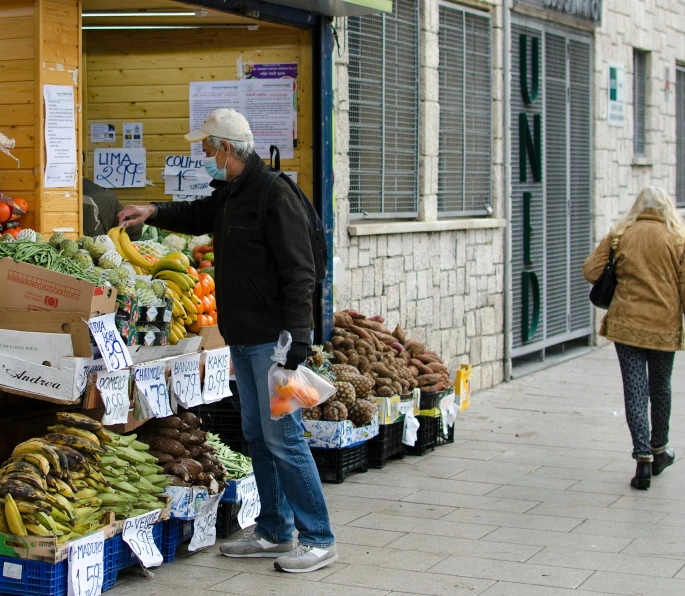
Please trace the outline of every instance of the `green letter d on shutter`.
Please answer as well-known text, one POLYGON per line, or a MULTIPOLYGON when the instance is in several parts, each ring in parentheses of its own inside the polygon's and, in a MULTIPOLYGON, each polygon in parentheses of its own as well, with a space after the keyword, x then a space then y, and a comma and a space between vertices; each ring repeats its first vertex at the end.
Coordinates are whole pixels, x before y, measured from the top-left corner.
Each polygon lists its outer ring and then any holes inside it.
POLYGON ((532 271, 523 271, 521 274, 522 308, 522 323, 521 327, 523 343, 526 343, 535 336, 539 324, 540 314, 540 291, 538 279, 536 273, 532 271), (531 289, 532 291, 533 304, 532 321, 530 317, 530 311, 529 304, 531 289))

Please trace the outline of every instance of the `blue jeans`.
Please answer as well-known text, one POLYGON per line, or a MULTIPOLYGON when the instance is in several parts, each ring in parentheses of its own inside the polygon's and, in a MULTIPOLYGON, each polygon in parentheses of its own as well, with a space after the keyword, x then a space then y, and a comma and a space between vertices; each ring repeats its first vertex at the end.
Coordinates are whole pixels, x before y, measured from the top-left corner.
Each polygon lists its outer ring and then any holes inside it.
POLYGON ((309 448, 304 438, 300 410, 279 420, 271 420, 268 384, 268 372, 273 363, 271 359, 276 343, 249 346, 239 345, 230 348, 240 398, 243 432, 248 442, 261 503, 261 511, 256 520, 255 532, 263 538, 273 543, 286 543, 292 541, 294 529, 298 530, 300 543, 306 546, 327 547, 336 542, 330 526, 329 517, 318 472, 309 448))

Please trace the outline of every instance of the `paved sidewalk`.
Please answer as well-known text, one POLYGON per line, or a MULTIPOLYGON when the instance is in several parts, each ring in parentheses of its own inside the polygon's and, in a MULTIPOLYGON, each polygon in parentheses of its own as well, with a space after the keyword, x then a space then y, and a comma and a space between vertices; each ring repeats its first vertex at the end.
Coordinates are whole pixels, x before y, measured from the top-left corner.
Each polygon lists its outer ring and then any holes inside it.
MULTIPOLYGON (((685 464, 676 461, 646 492, 632 490, 628 484, 634 470, 629 434, 625 422, 618 362, 611 347, 474 396, 471 409, 457 420, 455 444, 440 447, 430 456, 391 461, 384 469, 351 475, 343 485, 324 485, 338 541, 340 562, 319 572, 298 576, 274 572, 271 560, 232 560, 217 555, 218 548, 181 558, 159 570, 152 581, 133 577, 110 592, 114 595, 185 596, 217 593, 291 596, 379 596, 391 594, 514 596, 597 596, 601 595, 684 596, 685 588, 685 464)), ((676 357, 671 443, 680 456, 685 456, 685 368, 681 354, 676 357)))

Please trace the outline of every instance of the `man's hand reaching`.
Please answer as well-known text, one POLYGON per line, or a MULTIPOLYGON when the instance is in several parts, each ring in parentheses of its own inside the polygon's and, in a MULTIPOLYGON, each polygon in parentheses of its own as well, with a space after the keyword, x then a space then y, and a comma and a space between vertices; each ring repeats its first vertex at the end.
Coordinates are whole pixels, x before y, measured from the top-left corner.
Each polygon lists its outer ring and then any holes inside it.
POLYGON ((155 214, 155 207, 151 204, 141 206, 127 205, 118 213, 119 225, 123 227, 129 227, 142 224, 150 217, 155 214))

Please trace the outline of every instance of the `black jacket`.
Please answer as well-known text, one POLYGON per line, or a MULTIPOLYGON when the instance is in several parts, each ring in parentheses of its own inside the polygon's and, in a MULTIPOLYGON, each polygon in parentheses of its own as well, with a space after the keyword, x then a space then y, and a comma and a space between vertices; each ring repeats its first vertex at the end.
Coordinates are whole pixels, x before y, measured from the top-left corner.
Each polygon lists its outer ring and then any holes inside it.
MULTIPOLYGON (((107 234, 110 229, 119 225, 118 214, 123 208, 112 190, 102 187, 87 178, 83 178, 83 232, 85 236, 95 236, 107 234), (92 203, 85 198, 90 196, 92 203)), ((132 241, 138 240, 142 232, 142 225, 127 227, 127 232, 132 241)))
POLYGON ((242 174, 230 182, 212 182, 215 190, 211 196, 189 202, 156 203, 158 214, 149 222, 160 228, 195 235, 214 232, 214 244, 218 322, 220 332, 228 345, 256 345, 277 341, 281 330, 289 330, 294 341, 309 343, 311 338, 313 293, 315 285, 315 269, 309 235, 307 214, 299 199, 285 181, 277 179, 270 188, 266 235, 259 223, 257 204, 263 177, 268 168, 257 154, 253 154, 248 160, 242 174))

